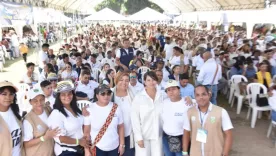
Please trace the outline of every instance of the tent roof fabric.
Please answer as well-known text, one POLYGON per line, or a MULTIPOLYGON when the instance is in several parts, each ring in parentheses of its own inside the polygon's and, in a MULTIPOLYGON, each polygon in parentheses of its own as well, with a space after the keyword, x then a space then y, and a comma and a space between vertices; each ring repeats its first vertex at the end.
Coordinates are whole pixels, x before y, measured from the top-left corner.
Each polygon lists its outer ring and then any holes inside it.
MULTIPOLYGON (((256 9, 264 8, 265 6, 265 0, 149 0, 154 3, 155 3, 161 7, 161 8, 167 12, 181 12, 204 11, 230 10, 256 9)), ((51 5, 61 6, 65 8, 65 9, 69 9, 83 11, 85 12, 90 10, 103 1, 104 0, 50 0, 47 2, 51 5)))
POLYGON ((84 19, 85 20, 89 21, 90 20, 126 20, 126 19, 123 15, 119 14, 116 12, 108 8, 105 8, 101 10, 100 11, 93 14, 89 16, 84 19))
POLYGON ((129 20, 138 21, 156 21, 160 20, 158 21, 170 20, 171 18, 154 10, 150 8, 146 7, 146 8, 128 17, 129 20))

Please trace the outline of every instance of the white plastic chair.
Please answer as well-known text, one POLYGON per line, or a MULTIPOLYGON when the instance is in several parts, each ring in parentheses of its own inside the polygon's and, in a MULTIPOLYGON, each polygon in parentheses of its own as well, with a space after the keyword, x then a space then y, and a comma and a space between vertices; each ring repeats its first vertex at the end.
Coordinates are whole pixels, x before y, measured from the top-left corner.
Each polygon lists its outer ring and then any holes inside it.
POLYGON ((267 88, 263 85, 259 83, 251 83, 247 85, 247 94, 249 98, 249 106, 247 115, 247 119, 249 119, 251 111, 252 110, 251 128, 254 128, 257 120, 258 114, 259 112, 259 118, 261 118, 261 112, 263 111, 267 111, 271 110, 271 108, 270 106, 266 106, 262 107, 257 106, 257 95, 260 94, 267 94, 267 88), (263 93, 261 93, 261 88, 263 91, 263 93))
POLYGON ((241 75, 233 75, 230 80, 230 93, 228 101, 229 105, 231 103, 233 99, 234 93, 236 90, 236 89, 235 85, 239 85, 237 84, 243 81, 242 80, 245 82, 248 82, 247 78, 245 76, 241 75))
POLYGON ((29 100, 28 95, 28 91, 30 90, 30 86, 28 84, 24 83, 20 83, 16 85, 18 89, 18 92, 15 94, 17 94, 17 98, 19 106, 20 112, 21 113, 25 111, 28 112, 28 110, 30 107, 30 105, 28 101, 29 101, 28 98, 29 100))
POLYGON ((91 74, 94 79, 98 82, 99 82, 99 75, 101 72, 102 71, 98 68, 92 68, 91 74))
POLYGON ((147 66, 143 66, 138 69, 138 73, 141 73, 142 77, 142 84, 144 80, 143 79, 145 73, 151 70, 149 69, 151 68, 145 67, 147 66))
MULTIPOLYGON (((242 108, 243 100, 245 97, 245 95, 241 95, 239 85, 239 83, 235 83, 231 86, 234 88, 234 93, 233 98, 231 103, 231 107, 233 107, 235 99, 235 98, 239 99, 237 101, 237 114, 240 114, 242 108)), ((247 78, 244 77, 243 80, 244 78, 244 82, 248 82, 247 78)))
POLYGON ((88 106, 89 107, 92 103, 90 101, 84 100, 81 100, 77 101, 78 108, 82 111, 83 107, 88 106))

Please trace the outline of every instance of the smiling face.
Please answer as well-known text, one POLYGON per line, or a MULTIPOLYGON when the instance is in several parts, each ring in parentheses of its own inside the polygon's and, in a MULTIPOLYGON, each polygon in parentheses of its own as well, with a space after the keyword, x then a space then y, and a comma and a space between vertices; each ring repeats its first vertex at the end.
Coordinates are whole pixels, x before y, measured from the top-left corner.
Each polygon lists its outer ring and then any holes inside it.
POLYGON ((15 95, 15 92, 11 92, 12 90, 13 89, 9 89, 6 87, 3 91, 1 88, 0 97, 0 107, 8 107, 13 103, 15 95))
POLYGON ((153 79, 149 76, 147 76, 145 82, 145 86, 148 88, 155 88, 157 84, 157 81, 153 79))
POLYGON ((127 89, 129 84, 129 80, 130 81, 128 76, 123 76, 123 78, 122 76, 118 82, 117 87, 121 89, 127 89))
POLYGON ((33 110, 38 111, 40 112, 41 110, 42 112, 45 105, 45 99, 44 95, 37 95, 36 97, 31 100, 30 99, 30 103, 32 106, 33 110))
POLYGON ((69 92, 64 92, 60 93, 60 99, 63 105, 65 106, 66 105, 70 105, 71 102, 73 98, 73 94, 72 91, 67 91, 69 92))
POLYGON ((209 104, 210 103, 211 93, 202 86, 198 87, 195 89, 195 97, 197 104, 201 107, 203 107, 209 104))

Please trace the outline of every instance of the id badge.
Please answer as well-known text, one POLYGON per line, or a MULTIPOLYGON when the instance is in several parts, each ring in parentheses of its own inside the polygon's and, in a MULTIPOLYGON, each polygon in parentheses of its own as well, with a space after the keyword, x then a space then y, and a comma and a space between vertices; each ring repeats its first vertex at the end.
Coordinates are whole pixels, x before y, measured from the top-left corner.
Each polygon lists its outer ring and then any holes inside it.
POLYGON ((207 130, 202 129, 198 129, 197 132, 196 141, 198 141, 202 143, 206 143, 207 141, 207 130))

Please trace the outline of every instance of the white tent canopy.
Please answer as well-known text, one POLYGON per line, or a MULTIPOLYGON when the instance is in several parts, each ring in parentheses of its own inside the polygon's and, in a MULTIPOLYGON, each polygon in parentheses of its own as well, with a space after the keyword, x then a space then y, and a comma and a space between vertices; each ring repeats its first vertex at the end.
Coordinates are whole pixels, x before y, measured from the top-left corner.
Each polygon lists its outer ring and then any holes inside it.
POLYGON ((83 19, 87 21, 96 20, 118 20, 123 21, 121 20, 126 20, 126 19, 123 15, 119 14, 116 12, 108 8, 107 8, 100 10, 100 11, 85 18, 83 19))
POLYGON ((128 20, 137 21, 161 21, 170 20, 171 18, 154 10, 150 8, 146 7, 146 8, 128 17, 128 20))

